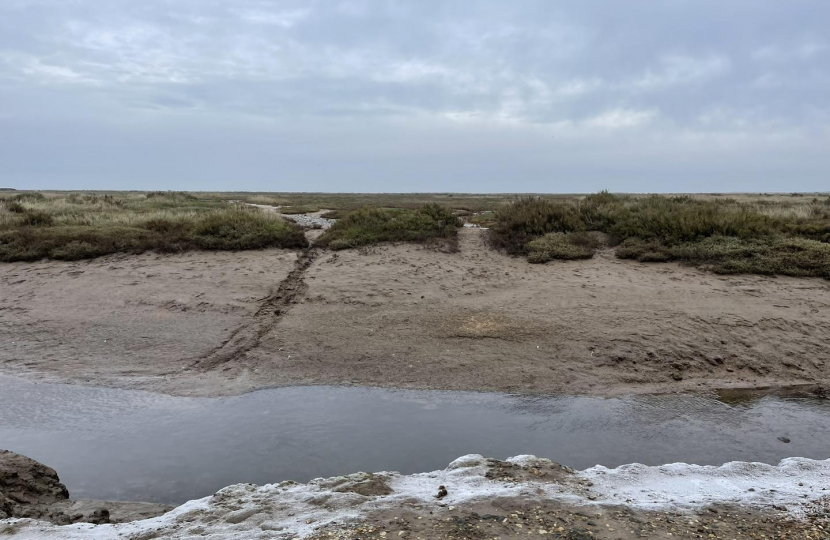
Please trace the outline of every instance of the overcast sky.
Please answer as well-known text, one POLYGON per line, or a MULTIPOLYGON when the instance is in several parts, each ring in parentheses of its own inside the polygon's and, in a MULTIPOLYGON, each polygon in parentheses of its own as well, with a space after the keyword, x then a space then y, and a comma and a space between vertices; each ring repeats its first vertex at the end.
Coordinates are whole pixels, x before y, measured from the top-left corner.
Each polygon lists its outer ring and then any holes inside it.
POLYGON ((826 0, 307 0, 0 0, 0 186, 34 189, 150 189, 316 191, 588 192, 603 189, 632 192, 830 191, 830 3, 826 0))

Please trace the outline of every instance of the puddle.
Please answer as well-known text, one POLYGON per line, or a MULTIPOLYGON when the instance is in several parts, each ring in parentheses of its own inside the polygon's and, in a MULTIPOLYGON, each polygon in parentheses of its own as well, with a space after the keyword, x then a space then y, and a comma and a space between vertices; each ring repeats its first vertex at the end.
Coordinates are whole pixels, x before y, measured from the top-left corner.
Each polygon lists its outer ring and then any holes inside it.
POLYGON ((227 485, 243 482, 262 484, 289 479, 300 481, 364 470, 394 470, 409 473, 441 469, 461 454, 478 453, 499 458, 528 453, 547 457, 579 469, 599 464, 611 467, 633 462, 655 465, 673 462, 717 465, 735 460, 775 463, 788 456, 830 459, 830 401, 805 398, 765 396, 728 404, 714 398, 688 395, 644 396, 610 399, 583 397, 535 397, 477 393, 326 387, 297 387, 261 391, 241 396, 215 399, 179 398, 135 391, 33 383, 0 376, 0 447, 27 455, 56 469, 74 497, 175 503, 206 496, 227 485))

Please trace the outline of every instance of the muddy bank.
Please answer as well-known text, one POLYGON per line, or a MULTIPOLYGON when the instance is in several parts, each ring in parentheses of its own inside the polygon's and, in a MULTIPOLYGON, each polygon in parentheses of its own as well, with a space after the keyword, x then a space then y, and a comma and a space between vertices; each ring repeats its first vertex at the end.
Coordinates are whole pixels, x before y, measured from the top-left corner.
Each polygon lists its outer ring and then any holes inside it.
POLYGON ((718 275, 673 264, 650 265, 616 259, 608 250, 591 260, 535 265, 491 251, 485 244, 482 230, 462 230, 459 253, 445 253, 410 244, 333 252, 313 248, 313 257, 282 251, 107 257, 90 261, 0 264, 0 341, 0 372, 50 380, 144 389, 180 395, 217 396, 277 386, 315 384, 604 395, 828 383, 830 351, 830 283, 825 280, 718 275))
POLYGON ((701 467, 679 464, 656 467, 633 465, 616 469, 594 468, 579 472, 535 456, 519 456, 503 462, 469 454, 454 461, 444 470, 406 476, 395 473, 362 473, 317 480, 304 484, 290 482, 261 486, 242 484, 225 488, 213 496, 189 502, 160 517, 118 525, 72 525, 60 527, 30 520, 8 520, 0 523, 0 533, 14 533, 17 538, 61 539, 170 538, 209 537, 215 539, 272 538, 509 538, 544 537, 573 539, 658 537, 701 538, 827 538, 828 506, 827 482, 830 477, 830 462, 791 458, 775 466, 737 462, 718 467, 701 467))
MULTIPOLYGON (((170 510, 171 506, 136 502, 118 502, 87 500, 71 500, 69 492, 61 482, 55 470, 25 456, 4 450, 0 450, 0 519, 25 518, 48 521, 60 525, 82 522, 95 523, 117 523, 154 517, 170 510)), ((0 525, 0 533, 4 527, 0 525)))

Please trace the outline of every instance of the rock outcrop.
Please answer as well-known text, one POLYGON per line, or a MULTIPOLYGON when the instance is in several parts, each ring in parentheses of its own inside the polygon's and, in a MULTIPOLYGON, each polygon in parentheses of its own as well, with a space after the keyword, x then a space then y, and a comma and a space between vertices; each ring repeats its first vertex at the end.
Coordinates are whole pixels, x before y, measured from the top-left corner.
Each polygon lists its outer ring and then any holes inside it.
POLYGON ((28 457, 5 450, 0 450, 0 520, 11 518, 27 518, 47 521, 60 525, 81 522, 97 524, 127 521, 155 517, 170 509, 170 507, 151 503, 128 503, 87 500, 70 500, 69 490, 60 480, 55 470, 28 457))
POLYGON ((41 518, 49 518, 50 507, 57 503, 67 502, 69 498, 69 492, 65 485, 61 483, 55 470, 25 456, 4 450, 0 450, 0 519, 12 517, 41 518))

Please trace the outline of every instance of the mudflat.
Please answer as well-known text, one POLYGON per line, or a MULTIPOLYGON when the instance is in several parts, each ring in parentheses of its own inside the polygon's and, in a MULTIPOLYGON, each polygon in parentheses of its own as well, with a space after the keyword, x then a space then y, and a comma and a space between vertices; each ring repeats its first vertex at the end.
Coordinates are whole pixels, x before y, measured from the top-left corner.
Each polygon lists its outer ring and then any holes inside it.
POLYGON ((392 387, 599 395, 827 384, 830 346, 830 284, 827 280, 740 275, 724 276, 671 263, 647 264, 614 258, 612 249, 600 250, 593 259, 535 265, 490 249, 480 229, 463 229, 457 253, 416 245, 383 245, 335 252, 322 249, 130 255, 117 255, 79 262, 12 263, 0 265, 0 340, 0 372, 45 380, 142 389, 180 395, 218 396, 277 386, 304 384, 344 384, 392 387))

